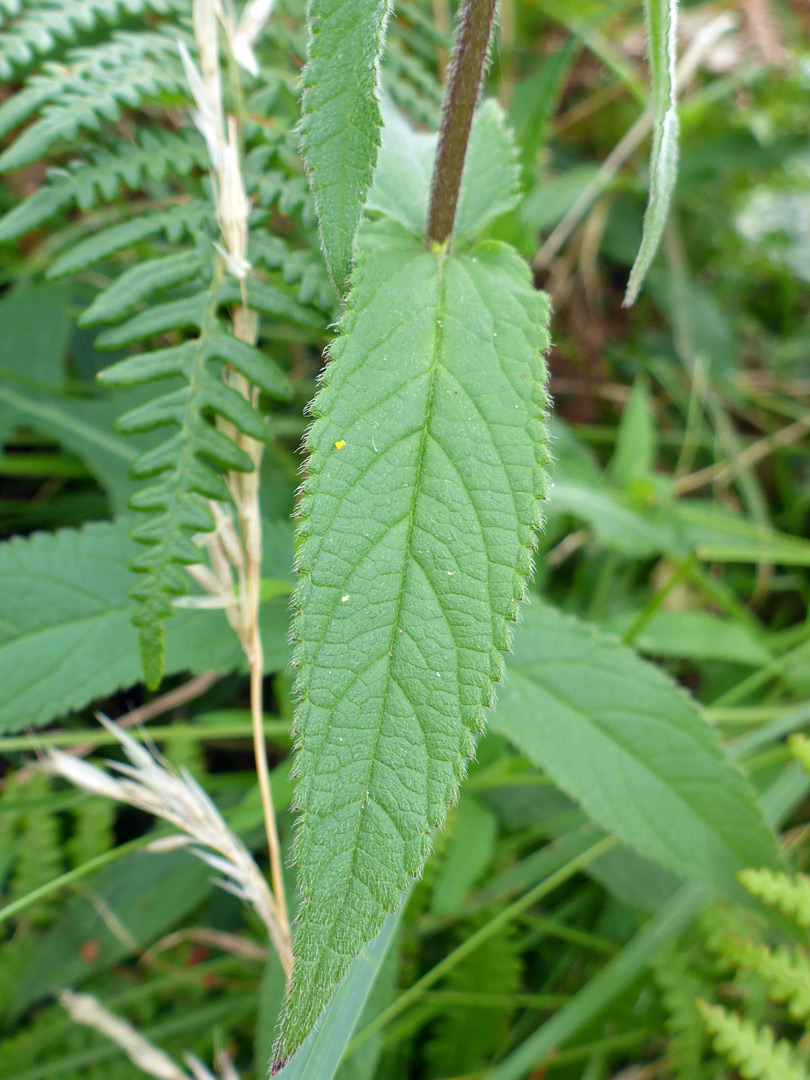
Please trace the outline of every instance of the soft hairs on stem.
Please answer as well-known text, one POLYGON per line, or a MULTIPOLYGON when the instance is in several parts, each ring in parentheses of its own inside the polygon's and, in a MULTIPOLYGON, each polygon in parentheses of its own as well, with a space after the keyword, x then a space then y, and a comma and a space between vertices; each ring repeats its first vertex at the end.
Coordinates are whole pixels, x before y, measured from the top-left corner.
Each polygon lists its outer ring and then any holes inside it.
POLYGON ((465 0, 460 15, 447 87, 443 103, 438 146, 432 179, 426 238, 427 245, 445 243, 452 233, 468 142, 497 4, 497 0, 465 0))

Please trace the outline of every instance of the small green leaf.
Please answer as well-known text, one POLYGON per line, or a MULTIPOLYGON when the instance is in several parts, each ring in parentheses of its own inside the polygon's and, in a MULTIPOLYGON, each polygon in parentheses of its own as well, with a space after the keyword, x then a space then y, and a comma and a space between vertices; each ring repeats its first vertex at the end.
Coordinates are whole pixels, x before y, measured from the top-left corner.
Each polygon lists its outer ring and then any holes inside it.
POLYGON ((355 241, 366 193, 372 177, 378 149, 381 120, 378 102, 379 67, 392 0, 308 0, 309 41, 308 59, 304 74, 301 130, 303 151, 318 215, 322 244, 329 271, 340 293, 345 291, 351 270, 355 241))
POLYGON ((306 1036, 363 943, 373 938, 428 854, 431 835, 455 797, 497 680, 532 560, 547 458, 543 420, 547 299, 532 287, 527 267, 511 248, 489 241, 462 255, 429 250, 395 223, 386 220, 363 228, 354 287, 312 414, 317 418, 308 436, 309 470, 301 512, 296 662, 300 665, 296 804, 301 812, 296 848, 304 899, 294 945, 294 974, 276 1059, 284 1062, 306 1036))
POLYGON ((618 484, 625 488, 630 487, 634 482, 646 480, 654 471, 656 448, 656 428, 651 397, 644 378, 640 378, 635 383, 620 418, 616 447, 609 466, 618 484))
POLYGON ((64 384, 65 362, 73 326, 70 309, 71 291, 68 286, 56 284, 25 284, 18 286, 5 294, 0 302, 0 325, 2 329, 0 340, 0 363, 12 372, 23 371, 27 379, 45 383, 55 388, 64 384))
POLYGON ((630 650, 591 627, 536 601, 525 611, 525 623, 508 663, 508 678, 491 726, 521 749, 533 763, 545 769, 556 784, 580 802, 592 819, 641 853, 686 876, 720 889, 734 889, 734 875, 745 866, 782 866, 772 832, 766 824, 743 774, 725 759, 715 735, 684 691, 674 685, 660 670, 636 657, 630 650))
POLYGON ((653 140, 650 168, 650 187, 641 245, 630 274, 623 306, 631 306, 635 301, 658 248, 664 229, 677 177, 679 127, 676 92, 677 32, 677 0, 644 0, 649 46, 652 88, 653 140))
POLYGON ((494 815, 485 805, 473 798, 464 796, 455 811, 451 836, 434 886, 430 908, 431 914, 438 916, 449 915, 457 910, 467 893, 476 883, 493 856, 497 831, 497 822, 494 815))

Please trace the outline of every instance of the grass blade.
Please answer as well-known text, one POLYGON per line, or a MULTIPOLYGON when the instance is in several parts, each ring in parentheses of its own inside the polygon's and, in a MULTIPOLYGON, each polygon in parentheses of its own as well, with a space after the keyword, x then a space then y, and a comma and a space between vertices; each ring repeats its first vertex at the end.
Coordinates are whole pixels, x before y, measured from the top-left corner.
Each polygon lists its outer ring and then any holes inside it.
POLYGON ((677 113, 676 73, 677 21, 677 0, 644 0, 649 44, 652 87, 653 139, 650 172, 650 187, 641 245, 631 272, 624 300, 624 306, 631 306, 635 301, 657 250, 662 236, 677 175, 679 121, 677 113))

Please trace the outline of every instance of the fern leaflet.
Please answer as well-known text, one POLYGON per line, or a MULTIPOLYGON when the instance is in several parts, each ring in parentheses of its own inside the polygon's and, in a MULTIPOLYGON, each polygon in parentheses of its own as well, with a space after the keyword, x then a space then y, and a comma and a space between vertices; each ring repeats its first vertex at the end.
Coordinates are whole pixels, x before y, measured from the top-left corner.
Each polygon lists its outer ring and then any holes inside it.
POLYGON ((803 874, 792 874, 764 869, 746 869, 738 875, 740 881, 749 893, 768 905, 774 906, 785 915, 791 918, 801 927, 810 927, 810 877, 803 874))
POLYGON ((758 1027, 752 1022, 738 1016, 722 1007, 699 1001, 698 1006, 707 1030, 712 1037, 715 1050, 726 1058, 733 1067, 737 1068, 744 1080, 810 1080, 810 1074, 789 1042, 777 1039, 772 1029, 766 1025, 758 1027))
POLYGON ((197 134, 188 132, 144 131, 139 135, 136 143, 117 141, 107 148, 90 152, 89 160, 72 163, 66 168, 50 169, 45 183, 0 220, 0 242, 21 236, 51 219, 62 210, 75 206, 86 212, 95 208, 100 202, 113 200, 125 189, 131 191, 138 190, 147 178, 157 183, 166 179, 168 175, 185 176, 207 165, 205 145, 197 134))
POLYGON ((9 130, 38 110, 42 113, 12 144, 0 157, 0 172, 10 171, 35 162, 65 140, 73 139, 79 132, 97 131, 104 122, 118 122, 123 106, 137 108, 146 99, 170 92, 184 94, 185 82, 174 36, 157 32, 119 32, 109 41, 93 47, 73 50, 70 57, 71 65, 67 76, 62 65, 48 65, 51 73, 33 77, 24 91, 0 108, 0 133, 9 130))
POLYGON ((101 24, 118 25, 124 16, 134 16, 154 12, 164 14, 173 9, 181 9, 180 0, 41 0, 37 6, 36 1, 25 13, 0 34, 0 78, 9 79, 16 69, 31 64, 34 60, 47 54, 62 44, 74 43, 81 33, 91 31, 101 24))

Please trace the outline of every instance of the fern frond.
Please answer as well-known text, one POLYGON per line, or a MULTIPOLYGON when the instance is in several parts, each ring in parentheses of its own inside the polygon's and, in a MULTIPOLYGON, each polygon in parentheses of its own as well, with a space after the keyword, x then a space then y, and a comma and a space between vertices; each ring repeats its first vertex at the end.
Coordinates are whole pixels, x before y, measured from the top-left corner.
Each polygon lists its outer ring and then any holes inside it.
POLYGON ((761 900, 764 904, 775 907, 783 914, 791 918, 801 927, 810 927, 810 877, 802 874, 791 874, 763 869, 746 869, 738 874, 738 879, 751 895, 761 900))
MULTIPOLYGON (((100 334, 96 343, 99 348, 116 348, 134 343, 164 332, 201 327, 205 321, 209 296, 206 291, 148 307, 117 327, 100 334)), ((246 283, 246 295, 250 309, 320 331, 322 327, 322 320, 312 312, 300 305, 289 294, 265 282, 252 279, 246 283)), ((240 286, 225 283, 217 293, 217 306, 239 302, 241 295, 240 286)))
POLYGON ((72 866, 76 867, 111 849, 114 844, 113 828, 116 812, 115 803, 104 799, 92 798, 78 804, 73 810, 73 831, 68 841, 67 848, 72 866))
POLYGON ((67 57, 67 65, 45 64, 47 74, 34 76, 23 91, 0 108, 0 133, 6 132, 39 110, 40 117, 29 125, 0 157, 0 172, 7 172, 36 162, 61 143, 74 139, 81 132, 98 131, 104 122, 117 123, 124 107, 135 108, 165 93, 185 95, 185 81, 177 49, 176 34, 151 32, 116 32, 109 41, 91 47, 72 50, 67 57))
POLYGON ((0 78, 7 80, 18 70, 45 56, 58 47, 73 44, 83 35, 102 25, 114 26, 119 24, 124 16, 144 15, 148 12, 163 14, 180 7, 179 0, 40 0, 39 4, 29 5, 29 9, 0 33, 0 78))
POLYGON ((154 313, 173 307, 166 328, 195 325, 199 336, 180 345, 136 355, 111 366, 99 378, 112 385, 133 385, 180 377, 185 384, 122 416, 118 426, 122 432, 143 432, 169 425, 177 429, 168 439, 137 457, 132 473, 152 482, 132 499, 132 507, 149 515, 132 533, 144 547, 132 566, 141 575, 130 593, 138 604, 133 620, 140 633, 143 662, 148 684, 154 685, 161 679, 165 620, 172 612, 172 598, 188 593, 189 585, 181 566, 200 562, 203 554, 192 537, 215 528, 206 500, 227 501, 228 494, 221 470, 251 471, 253 464, 248 455, 217 428, 211 418, 220 418, 253 439, 264 440, 268 434, 264 421, 243 397, 220 379, 219 366, 226 363, 269 395, 286 399, 292 391, 280 370, 258 350, 224 333, 217 319, 222 276, 216 272, 208 292, 143 312, 144 337, 154 333, 154 313), (179 305, 187 304, 188 312, 183 317, 179 305))
POLYGON ((195 238, 215 217, 205 202, 194 200, 188 204, 171 206, 165 209, 152 211, 131 219, 94 232, 71 247, 54 260, 47 273, 48 278, 57 278, 82 271, 105 259, 130 249, 142 241, 163 236, 170 242, 177 243, 185 237, 195 238))
POLYGON ((712 1037, 714 1048, 747 1080, 810 1080, 810 1074, 792 1046, 785 1040, 778 1040, 770 1027, 766 1025, 760 1027, 719 1006, 700 1000, 697 1004, 707 1030, 712 1037))
MULTIPOLYGON (((476 1006, 472 996, 469 1005, 449 1005, 443 1009, 425 1049, 432 1076, 452 1076, 475 1071, 488 1063, 503 1049, 515 1009, 510 998, 520 991, 523 968, 519 942, 513 927, 508 926, 492 936, 478 949, 449 972, 445 985, 446 990, 464 994, 485 992, 488 996, 486 1007, 476 1006), (503 1003, 500 1007, 495 1003, 499 997, 503 1003)), ((482 915, 468 933, 488 920, 482 915)))
POLYGON ((150 298, 156 291, 182 284, 199 273, 201 269, 201 254, 195 250, 186 250, 138 263, 123 273, 107 288, 100 293, 91 305, 82 315, 79 321, 82 326, 115 321, 132 312, 141 302, 150 298))
MULTIPOLYGON (((12 872, 8 893, 9 901, 23 897, 57 877, 62 870, 61 837, 57 815, 50 807, 41 804, 47 801, 50 785, 49 781, 44 775, 36 775, 28 779, 22 796, 24 811, 19 818, 17 844, 17 860, 12 872)), ((28 916, 36 922, 49 922, 53 911, 52 903, 45 901, 39 903, 28 916)))
POLYGON ((774 949, 762 943, 739 937, 730 937, 718 944, 721 955, 734 967, 756 974, 765 984, 770 999, 778 1003, 786 1002, 791 1015, 798 1020, 803 1020, 810 1016, 810 961, 805 953, 799 949, 780 946, 774 949))
POLYGON ((697 1010, 695 1000, 709 988, 681 955, 671 950, 660 956, 652 966, 653 978, 660 991, 662 1003, 666 1012, 666 1027, 668 1035, 668 1053, 678 1080, 695 1080, 702 1075, 701 1062, 706 1041, 706 1035, 701 1016, 697 1010))
POLYGON ((0 242, 17 238, 36 228, 65 209, 76 207, 86 212, 92 210, 102 202, 110 201, 125 191, 137 191, 148 178, 158 184, 171 175, 182 177, 207 166, 207 153, 204 143, 197 133, 189 130, 174 132, 159 130, 140 132, 135 143, 118 141, 103 149, 89 151, 89 160, 71 163, 68 167, 49 170, 44 184, 0 220, 0 242))
POLYGON ((300 304, 308 305, 313 304, 323 311, 332 311, 337 301, 337 294, 325 268, 323 260, 317 252, 309 248, 293 250, 284 238, 261 231, 252 236, 250 253, 253 264, 280 271, 286 284, 295 286, 297 299, 300 304))

